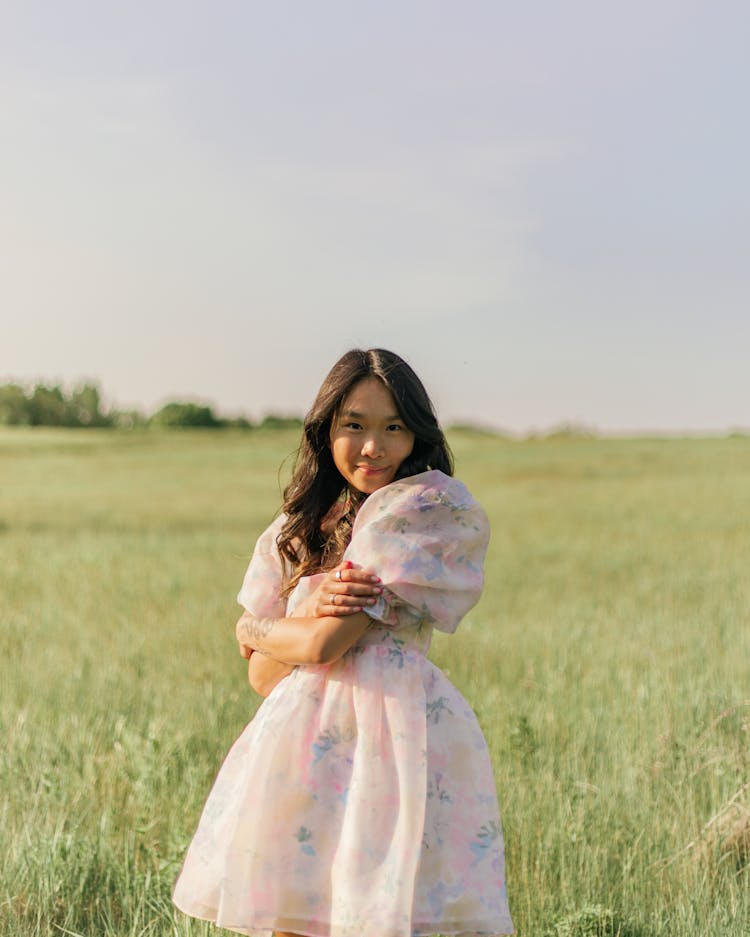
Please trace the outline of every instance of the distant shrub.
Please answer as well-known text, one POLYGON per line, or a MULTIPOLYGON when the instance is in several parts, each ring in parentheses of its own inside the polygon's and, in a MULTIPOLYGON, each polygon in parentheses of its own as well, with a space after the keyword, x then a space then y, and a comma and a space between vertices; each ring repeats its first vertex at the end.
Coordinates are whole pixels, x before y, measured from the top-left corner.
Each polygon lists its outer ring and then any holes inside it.
POLYGON ((23 388, 17 384, 0 385, 0 423, 7 425, 28 425, 30 421, 29 403, 23 388))
POLYGON ((253 428, 253 424, 244 416, 239 416, 237 417, 224 419, 224 422, 227 427, 243 429, 248 429, 253 428))
POLYGON ((148 418, 140 411, 136 409, 129 410, 120 410, 112 411, 114 425, 122 429, 132 429, 148 425, 148 418))
POLYGON ((598 431, 593 427, 578 423, 570 422, 566 422, 558 425, 543 433, 530 433, 527 439, 557 440, 571 440, 594 439, 598 438, 598 431))
POLYGON ((65 425, 100 427, 113 425, 115 421, 113 413, 103 413, 101 405, 101 395, 98 387, 93 384, 83 384, 73 389, 66 405, 68 420, 65 425))
POLYGON ((510 437, 508 433, 502 430, 480 424, 469 422, 459 422, 448 425, 445 430, 449 433, 454 432, 472 433, 471 434, 501 439, 509 439, 510 437))
MULTIPOLYGON (((217 415, 211 406, 189 401, 170 401, 149 417, 138 409, 118 410, 114 408, 104 409, 100 388, 94 383, 80 383, 68 391, 58 384, 40 384, 25 387, 17 382, 0 385, 0 425, 50 426, 79 428, 110 427, 129 429, 150 425, 158 427, 209 428, 226 428, 249 429, 255 426, 245 415, 226 418, 217 415)), ((304 421, 298 416, 271 413, 265 416, 259 425, 266 430, 299 429, 304 421)))
POLYGON ((35 387, 28 402, 31 425, 66 426, 66 401, 62 389, 58 386, 48 387, 40 384, 35 387))
POLYGON ((0 387, 0 423, 7 425, 56 426, 73 427, 100 427, 113 425, 116 418, 114 412, 103 412, 99 388, 94 384, 86 383, 78 385, 68 394, 58 385, 38 384, 28 392, 19 384, 11 383, 0 387))
POLYGON ((224 421, 216 417, 211 407, 190 402, 179 402, 175 401, 166 404, 152 416, 151 421, 152 425, 167 427, 188 427, 217 428, 225 425, 224 421))
POLYGON ((276 414, 267 414, 260 422, 259 427, 263 429, 279 429, 300 428, 303 424, 303 420, 297 416, 284 416, 276 414))

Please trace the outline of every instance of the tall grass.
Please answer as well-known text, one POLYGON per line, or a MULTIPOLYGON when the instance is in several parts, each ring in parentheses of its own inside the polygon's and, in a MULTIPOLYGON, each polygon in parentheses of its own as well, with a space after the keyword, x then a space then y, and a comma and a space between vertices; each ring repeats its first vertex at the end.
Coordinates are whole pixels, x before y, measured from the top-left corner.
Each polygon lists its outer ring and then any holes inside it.
MULTIPOLYGON (((432 656, 474 705, 486 733, 496 771, 506 833, 510 900, 519 933, 531 937, 747 935, 750 931, 750 891, 742 846, 720 831, 723 806, 750 804, 741 787, 749 779, 750 661, 750 440, 561 440, 515 443, 459 432, 452 439, 460 474, 488 510, 493 526, 485 596, 454 637, 436 635, 432 656)), ((257 707, 233 642, 234 598, 255 539, 279 505, 278 465, 297 443, 289 433, 137 433, 7 430, 0 433, 0 725, 5 743, 0 749, 0 934, 16 937, 67 934, 108 937, 215 934, 171 910, 170 889, 209 786, 226 750, 257 707)))

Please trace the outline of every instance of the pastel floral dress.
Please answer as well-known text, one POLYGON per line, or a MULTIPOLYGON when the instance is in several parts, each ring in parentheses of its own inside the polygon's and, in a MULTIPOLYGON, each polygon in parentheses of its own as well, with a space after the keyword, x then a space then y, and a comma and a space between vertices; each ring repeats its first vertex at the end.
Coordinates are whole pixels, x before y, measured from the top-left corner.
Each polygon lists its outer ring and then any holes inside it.
MULTIPOLYGON (((505 892, 502 832, 489 753, 474 713, 459 692, 426 657, 433 628, 452 633, 481 594, 483 561, 489 536, 486 515, 461 483, 436 470, 393 483, 370 495, 358 513, 345 559, 378 573, 385 592, 368 612, 374 622, 358 643, 334 664, 299 666, 275 687, 230 751, 215 781, 174 891, 174 904, 187 913, 241 933, 266 937, 275 929, 316 937, 412 937, 437 934, 494 935, 514 933, 505 892)), ((284 617, 319 585, 320 575, 302 580, 286 602, 280 595, 283 567, 275 542, 285 518, 279 517, 260 538, 237 599, 257 617, 284 617)))

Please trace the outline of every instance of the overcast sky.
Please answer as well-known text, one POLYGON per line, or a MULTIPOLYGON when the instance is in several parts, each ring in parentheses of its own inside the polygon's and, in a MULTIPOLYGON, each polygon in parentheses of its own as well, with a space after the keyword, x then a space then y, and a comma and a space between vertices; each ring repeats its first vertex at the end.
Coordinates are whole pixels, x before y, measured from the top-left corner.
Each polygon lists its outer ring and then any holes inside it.
POLYGON ((204 399, 225 413, 301 412, 338 354, 355 345, 389 347, 407 358, 423 378, 445 420, 469 419, 524 432, 574 420, 606 430, 720 430, 750 425, 750 120, 750 5, 743 0, 593 2, 351 2, 137 0, 133 3, 5 0, 0 10, 0 381, 98 379, 110 403, 151 407, 172 397, 204 399))

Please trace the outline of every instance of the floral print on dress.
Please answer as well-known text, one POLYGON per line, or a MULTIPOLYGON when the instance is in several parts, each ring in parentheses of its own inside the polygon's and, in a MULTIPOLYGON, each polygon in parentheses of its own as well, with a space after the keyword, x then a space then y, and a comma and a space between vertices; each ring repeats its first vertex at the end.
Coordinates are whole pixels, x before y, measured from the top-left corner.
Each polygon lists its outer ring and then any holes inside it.
MULTIPOLYGON (((357 516, 345 558, 380 575, 385 591, 368 611, 373 623, 354 647, 332 665, 300 666, 276 687, 230 750, 214 784, 175 888, 174 901, 185 912, 243 934, 267 937, 276 929, 322 937, 414 937, 444 933, 474 937, 513 933, 505 889, 502 833, 489 752, 473 711, 459 692, 425 656, 434 627, 451 633, 481 594, 483 561, 489 534, 485 514, 461 483, 435 470, 390 484, 369 496, 357 516)), ((238 598, 255 616, 288 615, 319 585, 322 574, 303 579, 285 603, 280 596, 283 566, 274 544, 285 519, 280 516, 259 539, 238 598)))
POLYGON ((352 540, 344 556, 356 566, 376 568, 388 597, 367 612, 387 623, 395 624, 388 614, 394 599, 416 611, 438 630, 454 632, 461 619, 478 600, 483 586, 482 566, 489 539, 489 526, 485 513, 462 484, 438 471, 431 471, 387 485, 369 496, 360 510, 354 523, 352 540))
POLYGON ((315 762, 319 761, 328 753, 343 741, 350 742, 354 736, 354 732, 350 730, 342 732, 338 726, 335 726, 319 734, 317 740, 312 746, 315 762))
POLYGON ((294 837, 299 841, 301 851, 308 856, 314 856, 316 855, 314 847, 311 844, 312 834, 310 830, 301 825, 294 837))

